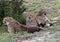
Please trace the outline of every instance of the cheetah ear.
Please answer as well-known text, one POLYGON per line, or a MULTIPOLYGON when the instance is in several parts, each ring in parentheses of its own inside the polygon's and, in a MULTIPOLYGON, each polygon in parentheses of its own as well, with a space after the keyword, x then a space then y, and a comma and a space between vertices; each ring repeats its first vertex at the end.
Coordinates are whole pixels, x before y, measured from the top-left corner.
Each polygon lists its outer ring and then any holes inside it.
POLYGON ((46 13, 47 13, 45 9, 41 9, 38 13, 38 15, 46 15, 46 13))

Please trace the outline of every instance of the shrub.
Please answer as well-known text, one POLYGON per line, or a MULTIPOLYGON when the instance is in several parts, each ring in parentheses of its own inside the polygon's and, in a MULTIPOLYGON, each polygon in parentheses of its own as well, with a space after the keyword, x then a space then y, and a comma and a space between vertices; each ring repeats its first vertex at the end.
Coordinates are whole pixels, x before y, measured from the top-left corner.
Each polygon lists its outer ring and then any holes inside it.
POLYGON ((25 24, 25 16, 23 16, 23 13, 26 9, 23 4, 23 0, 19 1, 17 0, 14 0, 10 1, 1 1, 0 6, 0 20, 1 22, 0 23, 2 23, 2 19, 6 16, 8 16, 12 17, 18 21, 24 24, 25 24), (3 10, 2 11, 2 9, 3 9, 3 10))

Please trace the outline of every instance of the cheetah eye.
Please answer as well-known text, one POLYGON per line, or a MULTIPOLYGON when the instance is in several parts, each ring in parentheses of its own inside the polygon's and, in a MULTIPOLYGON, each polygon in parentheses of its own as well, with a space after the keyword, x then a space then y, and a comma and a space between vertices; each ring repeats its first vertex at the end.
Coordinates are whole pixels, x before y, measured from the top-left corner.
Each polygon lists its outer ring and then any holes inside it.
POLYGON ((31 19, 31 17, 28 18, 31 19))
POLYGON ((47 13, 43 14, 46 15, 46 14, 47 13))

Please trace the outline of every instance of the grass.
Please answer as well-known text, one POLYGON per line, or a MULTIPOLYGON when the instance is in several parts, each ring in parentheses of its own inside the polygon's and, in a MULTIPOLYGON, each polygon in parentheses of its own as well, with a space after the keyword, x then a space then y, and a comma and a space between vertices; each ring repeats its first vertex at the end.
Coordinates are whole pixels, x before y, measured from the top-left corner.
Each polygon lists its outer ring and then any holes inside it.
POLYGON ((2 26, 4 25, 0 26, 0 33, 8 32, 7 31, 7 26, 2 26))
POLYGON ((7 41, 12 42, 13 42, 19 39, 21 39, 25 40, 31 37, 32 35, 26 32, 25 31, 23 35, 20 33, 15 34, 5 33, 1 33, 0 36, 0 42, 9 42, 7 41))

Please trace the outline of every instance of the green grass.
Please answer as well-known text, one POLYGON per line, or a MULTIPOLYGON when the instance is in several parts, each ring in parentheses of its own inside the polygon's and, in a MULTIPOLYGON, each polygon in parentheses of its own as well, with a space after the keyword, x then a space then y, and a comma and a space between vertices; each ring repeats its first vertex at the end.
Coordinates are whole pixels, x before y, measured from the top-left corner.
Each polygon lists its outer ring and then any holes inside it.
POLYGON ((2 26, 4 25, 0 26, 0 33, 8 32, 7 31, 7 26, 2 26))
POLYGON ((23 36, 21 32, 15 34, 5 33, 7 32, 3 33, 0 33, 0 42, 9 42, 7 41, 12 42, 13 42, 19 39, 21 39, 25 40, 29 38, 31 38, 32 35, 26 32, 23 33, 23 36))

